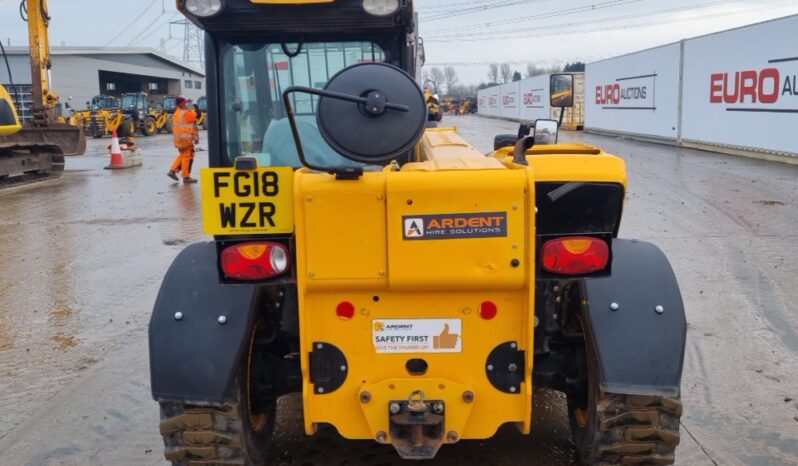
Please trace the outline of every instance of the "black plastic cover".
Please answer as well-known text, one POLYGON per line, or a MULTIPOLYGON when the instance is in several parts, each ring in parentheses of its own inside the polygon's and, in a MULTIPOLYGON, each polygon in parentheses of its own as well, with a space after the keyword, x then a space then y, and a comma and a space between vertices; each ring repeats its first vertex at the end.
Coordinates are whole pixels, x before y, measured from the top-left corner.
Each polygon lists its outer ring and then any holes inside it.
POLYGON ((153 397, 157 400, 222 403, 227 399, 228 390, 236 373, 242 350, 246 345, 256 300, 256 287, 248 284, 220 284, 215 243, 207 242, 190 245, 179 254, 167 272, 156 300, 149 326, 150 371, 153 397), (224 316, 224 324, 219 323, 219 316, 224 316), (181 312, 179 319, 174 315, 181 312))
POLYGON ((583 320, 589 340, 593 343, 600 368, 600 388, 608 393, 674 396, 679 393, 685 349, 687 324, 682 299, 676 278, 666 257, 655 245, 641 241, 615 239, 613 244, 612 275, 602 278, 586 279, 581 282, 583 302, 583 320), (612 310, 612 303, 617 303, 618 310, 612 310), (661 305, 661 313, 656 310, 661 305))
POLYGON ((334 150, 350 160, 366 163, 380 163, 388 161, 411 150, 424 132, 427 111, 422 91, 413 78, 406 72, 394 66, 382 63, 364 63, 345 68, 330 79, 324 90, 367 98, 370 104, 363 105, 328 97, 319 98, 317 117, 319 130, 323 138, 334 150), (385 102, 407 106, 410 111, 402 111, 385 108, 385 102))
POLYGON ((560 235, 590 233, 612 233, 616 236, 620 224, 624 194, 623 185, 611 183, 586 183, 542 182, 536 184, 536 206, 538 210, 536 217, 537 235, 560 235))

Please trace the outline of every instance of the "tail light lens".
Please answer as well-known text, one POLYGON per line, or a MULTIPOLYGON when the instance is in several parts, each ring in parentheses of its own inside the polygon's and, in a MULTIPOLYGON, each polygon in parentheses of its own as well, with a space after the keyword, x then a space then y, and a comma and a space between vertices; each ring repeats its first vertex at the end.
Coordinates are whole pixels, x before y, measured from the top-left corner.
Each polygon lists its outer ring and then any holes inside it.
POLYGON ((227 277, 239 280, 261 280, 277 276, 287 271, 290 265, 290 257, 286 248, 282 244, 267 242, 248 242, 231 246, 223 250, 221 254, 221 266, 224 273, 227 277))
POLYGON ((590 237, 565 237, 548 241, 544 245, 542 251, 542 266, 544 270, 557 274, 572 275, 588 274, 602 270, 607 266, 609 259, 609 248, 606 242, 602 239, 590 237))

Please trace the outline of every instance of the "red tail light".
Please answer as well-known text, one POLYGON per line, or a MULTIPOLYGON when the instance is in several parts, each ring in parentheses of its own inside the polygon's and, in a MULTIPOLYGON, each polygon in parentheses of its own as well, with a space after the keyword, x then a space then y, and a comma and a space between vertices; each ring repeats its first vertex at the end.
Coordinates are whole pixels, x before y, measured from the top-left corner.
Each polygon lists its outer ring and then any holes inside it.
POLYGON ((267 242, 248 242, 231 246, 223 250, 221 254, 221 264, 223 272, 227 277, 239 280, 261 280, 277 276, 287 271, 290 265, 290 257, 286 248, 282 244, 267 242))
POLYGON ((603 239, 588 237, 563 237, 546 242, 542 250, 542 267, 547 271, 559 274, 570 275, 586 274, 599 271, 607 267, 609 259, 609 247, 603 239))

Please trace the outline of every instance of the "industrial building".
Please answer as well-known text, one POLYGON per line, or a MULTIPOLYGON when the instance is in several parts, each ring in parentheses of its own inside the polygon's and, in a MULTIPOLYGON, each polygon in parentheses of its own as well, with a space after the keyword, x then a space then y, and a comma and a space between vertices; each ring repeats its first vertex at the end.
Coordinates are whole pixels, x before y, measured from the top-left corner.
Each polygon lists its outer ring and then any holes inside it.
MULTIPOLYGON (((205 76, 202 71, 151 48, 125 47, 51 47, 51 86, 60 96, 59 111, 66 115, 66 103, 75 109, 83 109, 93 96, 103 94, 118 96, 124 93, 147 92, 152 102, 159 102, 165 95, 179 94, 195 100, 205 94, 205 76)), ((5 66, 0 67, 0 83, 6 86, 15 98, 23 118, 29 116, 31 73, 28 47, 5 47, 12 75, 10 80, 5 66), (12 80, 15 87, 11 88, 12 80)))

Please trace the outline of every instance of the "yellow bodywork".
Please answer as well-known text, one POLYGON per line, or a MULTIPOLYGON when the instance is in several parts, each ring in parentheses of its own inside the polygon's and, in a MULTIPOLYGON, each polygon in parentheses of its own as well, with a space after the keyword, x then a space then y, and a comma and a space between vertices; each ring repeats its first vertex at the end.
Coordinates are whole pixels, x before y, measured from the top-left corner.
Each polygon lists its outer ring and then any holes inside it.
POLYGON ((429 129, 418 144, 417 160, 400 168, 394 164, 379 171, 367 171, 359 180, 337 180, 331 175, 301 169, 294 174, 294 200, 304 405, 305 432, 312 435, 319 423, 332 423, 345 438, 366 439, 390 432, 388 402, 406 400, 414 390, 422 390, 428 399, 445 401, 445 431, 457 433, 444 441, 490 438, 503 423, 513 423, 526 434, 531 428, 535 263, 535 183, 541 181, 600 181, 627 184, 624 161, 592 147, 568 144, 533 147, 528 153, 529 166, 513 164, 511 154, 505 151, 486 157, 458 136, 455 129, 429 129), (377 353, 374 337, 385 319, 453 319, 462 322, 461 352, 377 353), (506 236, 409 240, 402 220, 425 215, 490 213, 506 218, 506 236), (486 376, 486 361, 491 350, 505 342, 515 342, 525 355, 524 383, 516 393, 506 393, 494 388, 486 376), (348 375, 342 387, 329 393, 316 393, 310 380, 309 353, 319 344, 332 343, 346 355, 348 375), (424 358, 429 367, 425 375, 411 376, 405 366, 409 358, 424 358), (480 304, 488 300, 499 307, 496 317, 487 321, 480 316, 480 304), (335 310, 342 301, 354 304, 355 314, 350 320, 338 317, 335 310), (474 394, 473 403, 463 400, 466 390, 474 394), (368 402, 360 401, 363 391, 371 395, 368 402))
POLYGON ((6 136, 17 133, 21 129, 21 125, 12 98, 4 87, 0 84, 0 136, 6 136))

